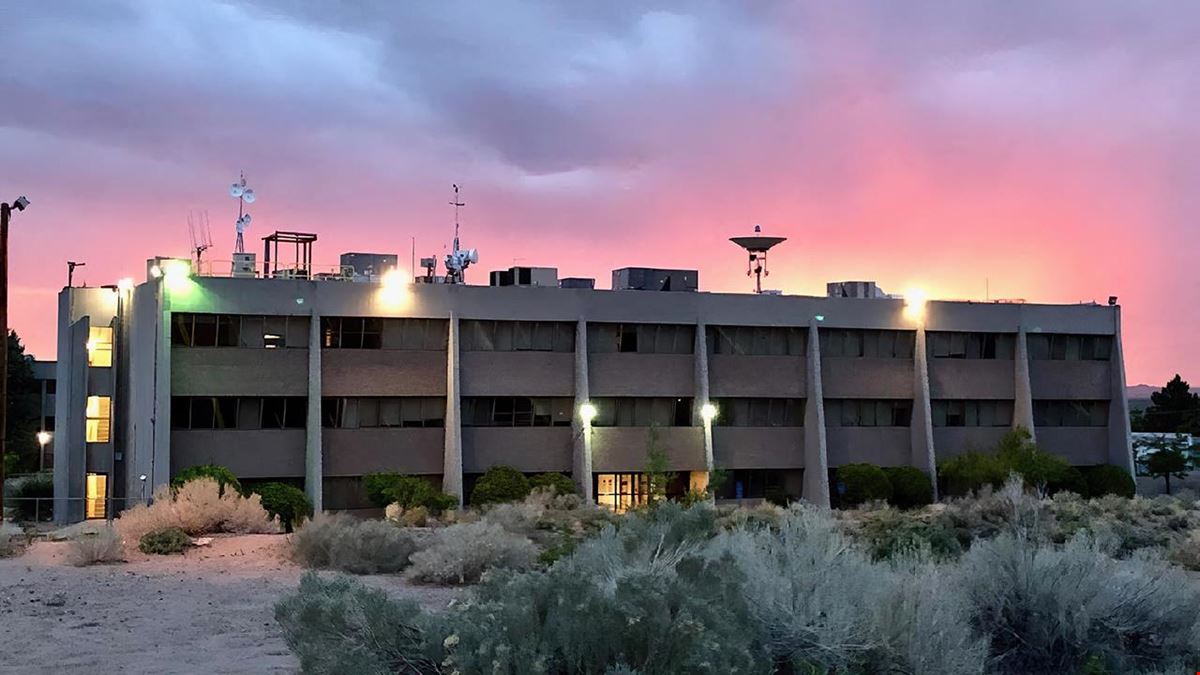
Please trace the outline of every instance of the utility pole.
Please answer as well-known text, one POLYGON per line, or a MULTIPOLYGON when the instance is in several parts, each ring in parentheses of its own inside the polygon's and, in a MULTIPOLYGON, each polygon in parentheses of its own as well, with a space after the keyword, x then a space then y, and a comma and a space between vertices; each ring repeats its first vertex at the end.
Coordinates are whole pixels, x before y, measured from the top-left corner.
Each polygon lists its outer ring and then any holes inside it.
POLYGON ((22 195, 11 204, 0 202, 0 327, 2 355, 0 359, 0 524, 4 519, 4 459, 6 455, 7 393, 8 361, 8 328, 7 315, 8 281, 7 271, 8 255, 8 232, 12 209, 23 211, 30 202, 22 195))

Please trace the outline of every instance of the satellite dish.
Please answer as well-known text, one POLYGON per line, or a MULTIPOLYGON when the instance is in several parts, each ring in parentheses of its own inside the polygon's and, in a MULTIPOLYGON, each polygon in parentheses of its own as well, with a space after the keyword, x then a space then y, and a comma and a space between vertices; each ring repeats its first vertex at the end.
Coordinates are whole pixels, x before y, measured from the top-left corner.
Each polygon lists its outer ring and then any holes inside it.
POLYGON ((243 226, 248 226, 251 224, 252 220, 251 214, 247 213, 241 219, 243 226))
POLYGON ((256 199, 254 191, 250 188, 246 188, 242 193, 241 198, 247 203, 253 203, 256 199))
POLYGON ((467 258, 470 263, 478 263, 478 254, 477 249, 469 249, 467 258))
POLYGON ((239 183, 232 183, 230 189, 230 196, 235 198, 242 197, 245 191, 244 186, 239 183))

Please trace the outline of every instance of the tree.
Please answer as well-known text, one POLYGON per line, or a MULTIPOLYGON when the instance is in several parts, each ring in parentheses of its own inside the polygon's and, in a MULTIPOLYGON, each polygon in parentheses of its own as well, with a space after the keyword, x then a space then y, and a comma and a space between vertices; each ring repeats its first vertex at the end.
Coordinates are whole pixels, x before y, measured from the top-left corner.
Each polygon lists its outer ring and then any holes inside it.
POLYGON ((996 454, 1001 464, 1007 471, 1020 474, 1028 487, 1036 491, 1039 496, 1045 497, 1051 484, 1061 483, 1067 479, 1070 467, 1066 461, 1057 456, 1039 449, 1032 439, 1031 433, 1023 427, 1016 427, 1002 438, 998 445, 996 454))
POLYGON ((24 473, 36 471, 39 466, 40 447, 35 437, 40 427, 41 411, 41 397, 40 386, 34 376, 32 366, 33 358, 25 353, 24 347, 15 331, 9 331, 8 343, 7 399, 5 473, 24 473))
POLYGON ((653 505, 666 499, 668 484, 674 479, 674 474, 668 471, 668 459, 667 455, 660 446, 658 429, 652 426, 648 432, 645 474, 648 504, 653 505))
POLYGON ((1151 393, 1151 404, 1144 414, 1145 420, 1144 429, 1150 432, 1174 433, 1178 432, 1200 434, 1200 395, 1191 392, 1189 384, 1177 374, 1159 392, 1151 393))
POLYGON ((1188 453, 1189 442, 1181 433, 1173 437, 1161 436, 1149 440, 1144 443, 1152 450, 1147 454, 1146 465, 1147 473, 1151 476, 1164 478, 1167 495, 1171 494, 1170 477, 1182 479, 1186 477, 1189 463, 1188 453))

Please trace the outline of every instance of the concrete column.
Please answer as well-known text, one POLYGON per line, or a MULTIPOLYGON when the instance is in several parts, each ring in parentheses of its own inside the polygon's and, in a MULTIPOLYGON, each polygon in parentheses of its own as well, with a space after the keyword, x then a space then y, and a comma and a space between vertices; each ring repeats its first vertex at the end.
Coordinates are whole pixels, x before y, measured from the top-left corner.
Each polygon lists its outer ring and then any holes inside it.
POLYGON ((60 333, 56 373, 58 385, 56 400, 55 458, 53 471, 54 513, 55 521, 60 524, 74 523, 84 519, 86 461, 86 407, 88 367, 86 347, 90 324, 87 316, 72 324, 65 323, 63 319, 70 320, 71 290, 67 288, 60 297, 60 325, 67 327, 60 333))
POLYGON ((150 485, 147 491, 152 495, 155 488, 169 484, 171 476, 171 332, 171 314, 170 299, 163 281, 161 277, 156 283, 158 304, 158 329, 155 336, 156 346, 156 354, 153 372, 154 381, 153 428, 153 449, 151 459, 151 470, 148 479, 150 485))
POLYGON ((816 319, 811 319, 808 333, 806 403, 805 418, 805 460, 803 498, 810 503, 826 507, 830 507, 830 492, 828 476, 828 460, 823 396, 819 334, 816 319))
POLYGON ((464 503, 463 486, 463 467, 461 429, 459 340, 459 317, 452 311, 449 318, 449 329, 447 353, 447 384, 444 444, 444 463, 442 485, 443 492, 458 497, 460 507, 464 503))
POLYGON ((305 459, 305 488, 315 513, 321 513, 323 509, 323 461, 321 360, 322 354, 320 316, 314 312, 310 317, 310 329, 308 353, 308 384, 305 459))
POLYGON ((585 425, 580 414, 581 407, 589 401, 587 330, 586 321, 582 318, 577 321, 574 360, 574 409, 572 413, 573 451, 572 474, 585 502, 594 502, 592 471, 592 433, 590 425, 585 425))
POLYGON ((706 471, 710 477, 715 468, 712 427, 712 421, 703 418, 702 411, 705 405, 709 403, 709 381, 707 344, 705 324, 701 321, 696 326, 694 365, 695 394, 693 414, 694 419, 698 419, 702 422, 706 471))
POLYGON ((1027 340, 1025 328, 1022 324, 1017 335, 1015 350, 1015 394, 1013 424, 1013 428, 1020 427, 1027 429, 1036 443, 1036 432, 1034 421, 1027 340))
POLYGON ((933 440, 930 391, 925 326, 917 327, 914 356, 914 396, 911 426, 911 465, 928 474, 933 485, 934 500, 937 499, 936 461, 933 440))
POLYGON ((1132 447, 1129 411, 1126 390, 1126 383, 1123 353, 1123 342, 1121 334, 1120 307, 1112 307, 1114 332, 1112 352, 1110 357, 1111 379, 1109 425, 1108 463, 1124 468, 1136 477, 1132 447))

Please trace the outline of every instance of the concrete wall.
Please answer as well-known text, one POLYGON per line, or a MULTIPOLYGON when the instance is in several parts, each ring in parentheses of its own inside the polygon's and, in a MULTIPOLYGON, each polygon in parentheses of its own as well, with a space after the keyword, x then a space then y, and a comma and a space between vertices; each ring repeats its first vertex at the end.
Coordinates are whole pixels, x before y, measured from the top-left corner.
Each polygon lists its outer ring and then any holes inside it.
POLYGON ((1062 457, 1073 465, 1082 465, 1103 464, 1108 462, 1108 434, 1105 427, 1038 427, 1038 443, 1039 447, 1062 457))
POLYGON ((572 441, 572 430, 568 427, 469 427, 463 429, 463 464, 465 473, 481 473, 496 465, 507 465, 526 473, 553 472, 571 473, 572 441))
POLYGON ((442 470, 444 428, 367 428, 363 429, 322 429, 323 443, 324 475, 329 476, 355 476, 375 472, 396 472, 412 474, 440 474, 442 470))
POLYGON ((1108 400, 1111 394, 1112 384, 1111 364, 1107 361, 1074 361, 1030 360, 1029 365, 1033 399, 1063 399, 1108 400))
POLYGON ((721 354, 708 355, 710 384, 710 396, 714 398, 729 397, 761 397, 804 398, 806 394, 806 374, 807 364, 805 358, 793 356, 748 356, 721 354))
POLYGON ((302 478, 305 474, 305 432, 301 430, 189 430, 171 432, 171 471, 172 475, 189 466, 207 464, 217 464, 227 467, 240 478, 302 478))
MULTIPOLYGON (((593 429, 593 471, 598 473, 620 471, 644 471, 649 447, 650 427, 601 427, 593 429)), ((706 471, 703 441, 703 430, 699 427, 662 427, 656 429, 658 447, 666 454, 669 471, 706 471)))
POLYGON ((749 469, 764 468, 776 469, 805 467, 804 427, 773 428, 751 427, 714 427, 713 432, 716 467, 732 467, 749 469))
POLYGON ((943 461, 968 451, 991 452, 996 448, 1000 440, 1011 430, 1007 427, 936 427, 932 430, 937 461, 943 461))
POLYGON ((592 353, 588 355, 589 365, 589 388, 592 397, 656 396, 671 397, 693 397, 695 389, 694 376, 694 356, 689 354, 592 353))
POLYGON ((1002 360, 930 358, 928 362, 930 385, 930 395, 932 399, 980 399, 1011 400, 1015 397, 1014 374, 1015 363, 1012 359, 1002 360))
POLYGON ((195 395, 204 396, 305 396, 308 388, 307 366, 308 349, 272 349, 225 347, 172 347, 171 392, 173 396, 195 395))
POLYGON ((911 359, 822 357, 822 380, 825 398, 878 399, 909 399, 913 398, 914 364, 911 359))
POLYGON ((462 364, 462 396, 513 396, 570 397, 574 395, 574 353, 534 352, 462 352, 460 356, 462 364))
POLYGON ((911 431, 909 427, 830 427, 826 430, 828 449, 828 466, 832 469, 844 464, 857 463, 871 463, 883 466, 904 466, 910 464, 911 442, 911 431))
POLYGON ((352 349, 323 349, 321 361, 323 396, 446 396, 446 352, 434 351, 366 350, 352 349))

